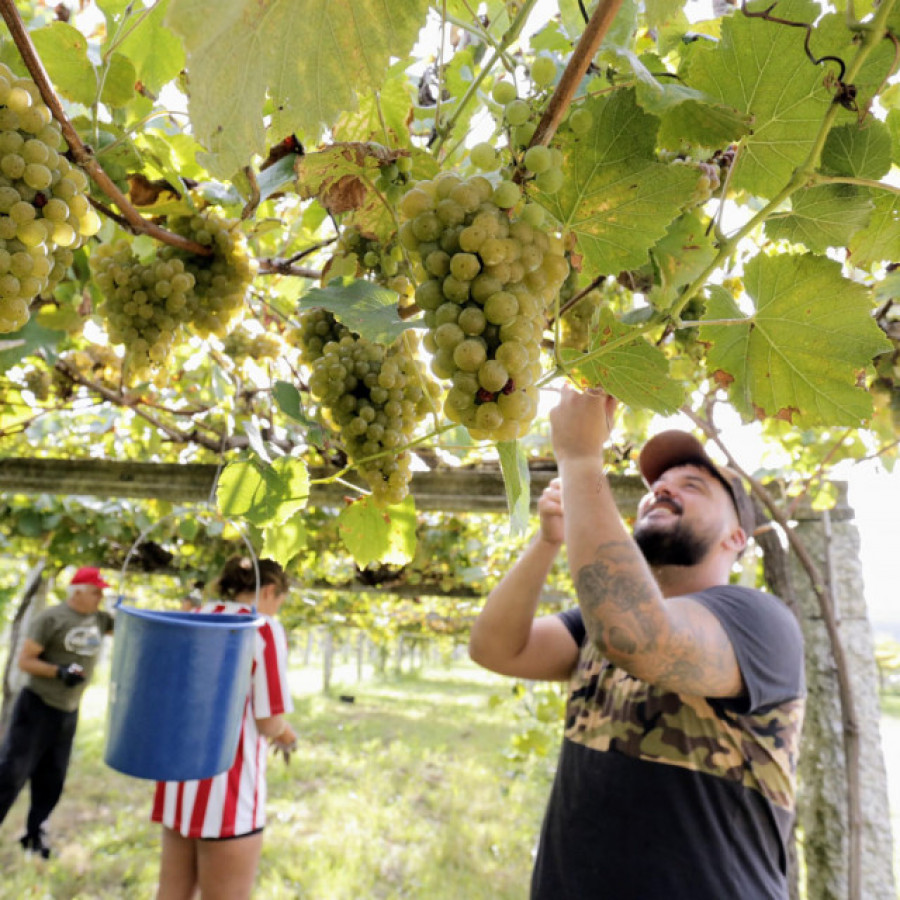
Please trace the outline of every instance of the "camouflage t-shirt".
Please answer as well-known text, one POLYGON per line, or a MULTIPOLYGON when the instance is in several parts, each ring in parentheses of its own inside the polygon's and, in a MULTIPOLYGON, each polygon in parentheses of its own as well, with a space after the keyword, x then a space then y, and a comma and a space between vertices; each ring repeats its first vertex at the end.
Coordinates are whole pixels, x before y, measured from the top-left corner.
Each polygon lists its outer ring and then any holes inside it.
POLYGON ((542 831, 532 882, 532 900, 787 900, 786 849, 794 814, 795 774, 805 695, 802 635, 795 617, 776 597, 740 586, 716 586, 693 596, 718 617, 731 641, 748 691, 744 698, 719 700, 670 693, 633 677, 606 661, 586 637, 579 609, 560 614, 581 649, 579 662, 570 682, 563 747, 542 831))

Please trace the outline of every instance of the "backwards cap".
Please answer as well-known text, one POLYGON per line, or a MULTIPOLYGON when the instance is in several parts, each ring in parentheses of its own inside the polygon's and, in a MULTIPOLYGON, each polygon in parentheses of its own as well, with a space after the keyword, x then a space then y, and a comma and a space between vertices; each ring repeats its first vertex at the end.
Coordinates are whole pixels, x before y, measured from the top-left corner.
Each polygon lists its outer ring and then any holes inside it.
POLYGON ((645 444, 639 455, 638 466, 645 483, 650 486, 667 470, 676 466, 700 461, 725 487, 733 503, 741 527, 749 539, 753 535, 756 525, 756 516, 754 507, 740 476, 732 469, 715 463, 707 454, 702 443, 690 433, 677 430, 667 430, 653 437, 645 444))

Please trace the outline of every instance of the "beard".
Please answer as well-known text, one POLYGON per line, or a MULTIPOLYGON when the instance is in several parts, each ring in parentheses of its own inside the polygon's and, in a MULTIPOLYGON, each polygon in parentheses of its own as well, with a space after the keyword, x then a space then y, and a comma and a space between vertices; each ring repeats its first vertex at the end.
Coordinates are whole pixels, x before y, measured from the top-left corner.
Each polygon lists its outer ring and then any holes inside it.
POLYGON ((657 528, 650 524, 636 523, 633 535, 636 542, 647 562, 651 567, 662 566, 679 566, 686 567, 696 565, 706 556, 712 545, 712 539, 697 534, 688 527, 680 519, 674 527, 666 529, 657 528))

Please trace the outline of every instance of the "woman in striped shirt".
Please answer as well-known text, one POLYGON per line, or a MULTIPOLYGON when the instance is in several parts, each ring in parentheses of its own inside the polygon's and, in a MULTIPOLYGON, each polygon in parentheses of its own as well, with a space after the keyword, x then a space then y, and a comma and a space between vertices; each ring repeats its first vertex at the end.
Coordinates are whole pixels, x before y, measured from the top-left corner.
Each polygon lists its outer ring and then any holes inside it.
MULTIPOLYGON (((235 760, 227 772, 199 781, 157 783, 151 819, 163 825, 162 850, 157 900, 191 900, 199 889, 201 898, 220 900, 245 900, 251 895, 262 847, 265 818, 267 741, 287 757, 296 743, 296 734, 282 715, 293 710, 287 679, 287 643, 283 627, 274 618, 286 597, 289 582, 280 564, 264 559, 258 563, 260 584, 257 610, 265 619, 258 631, 256 651, 235 760)), ((199 611, 208 613, 251 614, 256 595, 256 577, 251 560, 235 556, 226 563, 217 583, 220 600, 204 604, 199 611)))

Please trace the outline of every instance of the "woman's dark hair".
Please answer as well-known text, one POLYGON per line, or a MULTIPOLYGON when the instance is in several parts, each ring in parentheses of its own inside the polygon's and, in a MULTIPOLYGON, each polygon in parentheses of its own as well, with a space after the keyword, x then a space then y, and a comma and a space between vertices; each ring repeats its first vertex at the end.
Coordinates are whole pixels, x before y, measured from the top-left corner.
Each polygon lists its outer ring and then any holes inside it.
MULTIPOLYGON (((226 561, 217 582, 217 592, 224 600, 232 600, 244 592, 255 592, 257 584, 253 563, 249 557, 235 556, 226 561)), ((270 559, 260 559, 258 563, 260 588, 269 584, 275 584, 281 594, 288 590, 288 579, 281 565, 270 559)))

